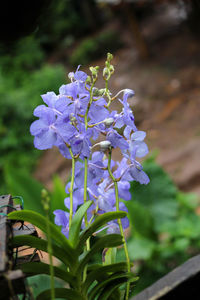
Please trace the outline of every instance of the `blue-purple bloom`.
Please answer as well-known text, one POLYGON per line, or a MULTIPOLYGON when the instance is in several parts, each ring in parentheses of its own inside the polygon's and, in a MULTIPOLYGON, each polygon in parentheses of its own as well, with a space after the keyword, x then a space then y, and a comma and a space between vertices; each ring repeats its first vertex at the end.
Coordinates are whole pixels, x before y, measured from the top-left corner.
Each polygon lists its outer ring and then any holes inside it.
MULTIPOLYGON (((73 215, 81 204, 83 204, 84 190, 84 161, 86 157, 88 162, 87 183, 87 199, 93 201, 92 206, 87 211, 88 221, 93 220, 94 216, 103 213, 116 210, 116 199, 114 185, 107 168, 108 162, 107 151, 113 148, 119 148, 123 156, 122 160, 116 163, 112 159, 110 166, 114 175, 118 180, 118 190, 120 199, 127 201, 131 201, 130 182, 134 180, 142 184, 149 184, 149 177, 143 170, 142 165, 135 159, 144 157, 148 152, 148 147, 144 141, 146 133, 137 129, 134 122, 134 116, 127 99, 134 95, 133 90, 127 89, 119 92, 116 97, 119 101, 122 107, 121 112, 114 111, 110 111, 107 99, 101 92, 100 97, 94 96, 91 101, 90 85, 87 82, 88 75, 84 72, 79 70, 79 65, 75 73, 72 72, 68 75, 71 82, 60 87, 58 96, 53 92, 48 92, 41 96, 43 100, 44 104, 40 105, 34 110, 34 116, 39 118, 31 124, 30 131, 34 138, 34 144, 36 148, 42 150, 49 149, 56 146, 65 158, 70 159, 72 155, 76 157, 75 172, 75 180, 73 188, 73 215), (122 100, 117 97, 123 91, 123 96, 122 100), (99 137, 102 142, 95 143, 99 137), (99 150, 97 146, 101 146, 99 150)), ((69 221, 70 197, 66 197, 64 201, 66 207, 66 211, 58 209, 54 211, 55 219, 55 224, 62 227, 62 233, 68 238, 69 221)), ((117 220, 107 223, 108 233, 120 232, 117 220)), ((122 218, 122 227, 126 229, 129 225, 128 218, 122 218)), ((125 205, 121 200, 119 204, 121 210, 128 211, 125 205)), ((66 187, 66 193, 69 194, 70 181, 66 187)), ((94 92, 99 90, 93 87, 94 92)), ((112 97, 110 91, 108 96, 112 97)), ((84 220, 82 225, 84 228, 84 220)))

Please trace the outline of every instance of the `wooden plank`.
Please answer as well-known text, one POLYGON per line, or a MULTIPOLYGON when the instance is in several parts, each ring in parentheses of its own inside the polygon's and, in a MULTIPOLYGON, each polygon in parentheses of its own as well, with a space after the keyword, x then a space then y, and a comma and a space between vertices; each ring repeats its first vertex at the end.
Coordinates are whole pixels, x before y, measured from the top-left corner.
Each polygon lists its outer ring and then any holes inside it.
POLYGON ((8 264, 8 259, 9 261, 8 254, 8 241, 11 236, 11 228, 8 223, 6 215, 10 212, 13 210, 11 209, 13 208, 9 207, 13 205, 13 203, 11 195, 4 195, 0 196, 0 242, 0 273, 6 271, 8 264))
MULTIPOLYGON (((197 255, 186 262, 172 271, 149 287, 131 299, 132 300, 156 300, 160 299, 165 300, 179 300, 177 299, 186 300, 190 299, 195 300, 200 299, 199 293, 200 271, 200 255, 197 255)), ((139 285, 139 280, 138 283, 139 285)))
POLYGON ((26 235, 38 236, 37 232, 34 226, 30 224, 26 224, 22 226, 24 227, 21 226, 21 223, 20 225, 13 227, 13 236, 26 235))

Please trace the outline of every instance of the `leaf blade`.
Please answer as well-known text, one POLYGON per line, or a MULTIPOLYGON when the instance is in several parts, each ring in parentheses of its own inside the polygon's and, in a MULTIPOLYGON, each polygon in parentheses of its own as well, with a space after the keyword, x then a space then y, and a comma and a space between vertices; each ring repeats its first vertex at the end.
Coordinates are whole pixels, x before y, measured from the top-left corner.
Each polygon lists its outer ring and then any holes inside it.
POLYGON ((77 246, 77 251, 81 251, 83 247, 85 242, 95 231, 108 222, 116 219, 123 218, 127 216, 127 213, 123 211, 118 211, 120 212, 109 212, 97 217, 92 224, 91 224, 81 233, 78 245, 77 246))
POLYGON ((65 250, 71 258, 73 261, 74 259, 74 255, 73 257, 72 253, 74 250, 65 236, 60 232, 56 226, 39 213, 28 210, 23 210, 19 211, 15 211, 8 214, 8 219, 24 221, 26 221, 32 224, 40 229, 45 233, 47 229, 47 221, 49 224, 51 233, 51 237, 56 243, 65 248, 65 250))
MULTIPOLYGON (((45 252, 48 252, 48 242, 45 240, 37 237, 25 235, 23 236, 17 236, 13 238, 11 242, 13 247, 28 246, 32 247, 45 252)), ((64 250, 64 249, 54 244, 52 244, 53 256, 57 257, 60 261, 62 261, 65 265, 70 266, 72 262, 70 256, 69 259, 64 250)))
MULTIPOLYGON (((45 274, 50 275, 50 265, 42 262, 28 262, 30 263, 25 263, 20 266, 20 269, 25 273, 32 276, 41 274, 45 274)), ((75 276, 74 276, 69 272, 65 271, 60 268, 56 266, 53 267, 54 271, 54 276, 61 279, 74 286, 75 286, 76 280, 75 276)))
POLYGON ((82 260, 79 263, 77 267, 77 271, 76 272, 77 276, 81 276, 81 272, 82 273, 85 266, 88 262, 92 256, 100 250, 104 248, 109 248, 116 247, 123 244, 123 239, 121 235, 117 234, 110 234, 100 238, 86 254, 82 260), (77 274, 78 273, 80 274, 77 274))
POLYGON ((88 201, 82 205, 81 206, 77 211, 74 216, 72 220, 71 226, 69 232, 69 240, 74 247, 76 246, 79 237, 81 225, 82 224, 82 220, 89 207, 91 206, 92 202, 93 201, 88 201))

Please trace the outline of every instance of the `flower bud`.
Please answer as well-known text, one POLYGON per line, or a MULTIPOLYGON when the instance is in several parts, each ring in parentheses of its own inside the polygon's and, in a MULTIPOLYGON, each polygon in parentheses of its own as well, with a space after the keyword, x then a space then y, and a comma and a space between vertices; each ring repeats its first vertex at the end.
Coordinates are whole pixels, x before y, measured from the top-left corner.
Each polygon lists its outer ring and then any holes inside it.
POLYGON ((134 96, 135 94, 136 93, 132 90, 130 89, 124 89, 123 91, 125 96, 125 94, 128 94, 128 98, 130 98, 134 96))
POLYGON ((100 66, 95 66, 97 67, 91 67, 89 68, 92 74, 92 76, 96 79, 98 75, 99 67, 100 66))
POLYGON ((107 61, 109 61, 109 62, 113 59, 113 55, 111 53, 107 53, 107 61))
POLYGON ((91 82, 91 77, 89 75, 86 80, 86 85, 87 83, 90 84, 91 82))
POLYGON ((74 72, 70 72, 68 75, 68 77, 71 81, 74 77, 74 72))
POLYGON ((110 65, 110 73, 113 74, 114 72, 114 66, 112 65, 110 65))
POLYGON ((76 121, 76 119, 74 115, 74 113, 70 113, 70 117, 69 115, 70 119, 70 120, 72 123, 76 121))
POLYGON ((108 68, 106 66, 103 70, 103 77, 105 78, 106 76, 106 79, 109 77, 110 73, 108 68))
POLYGON ((113 124, 114 120, 113 118, 108 118, 104 120, 104 123, 107 128, 111 126, 113 124))
POLYGON ((103 96, 104 92, 105 94, 105 89, 103 89, 93 88, 93 96, 100 97, 98 96, 103 96))
POLYGON ((111 147, 111 145, 110 141, 103 141, 99 143, 100 149, 100 151, 104 151, 103 152, 107 150, 111 147))
POLYGON ((42 202, 44 210, 48 212, 50 208, 50 204, 48 203, 50 203, 50 199, 48 193, 46 189, 42 189, 41 194, 42 202))

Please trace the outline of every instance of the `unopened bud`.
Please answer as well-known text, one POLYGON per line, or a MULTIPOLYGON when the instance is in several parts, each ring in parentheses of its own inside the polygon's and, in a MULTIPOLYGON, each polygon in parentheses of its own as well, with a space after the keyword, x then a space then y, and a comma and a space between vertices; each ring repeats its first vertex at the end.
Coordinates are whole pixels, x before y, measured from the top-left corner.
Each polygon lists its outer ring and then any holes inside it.
POLYGON ((110 73, 113 74, 114 72, 114 66, 112 65, 110 65, 110 73))
POLYGON ((48 211, 50 207, 49 202, 50 204, 50 199, 48 193, 46 189, 42 189, 41 193, 42 203, 45 211, 48 211))
POLYGON ((127 94, 128 94, 128 98, 130 98, 134 96, 135 94, 135 92, 133 90, 129 89, 124 89, 124 95, 127 94))
POLYGON ((103 141, 99 143, 100 149, 100 151, 104 151, 103 152, 109 149, 110 149, 111 145, 110 141, 103 141))
POLYGON ((91 67, 89 68, 91 72, 93 77, 96 78, 97 78, 98 73, 99 69, 99 66, 95 66, 97 67, 91 67))
POLYGON ((91 82, 91 76, 88 76, 86 80, 86 83, 90 84, 91 82))
POLYGON ((68 75, 68 77, 71 81, 74 77, 74 72, 70 72, 68 75))
POLYGON ((106 76, 106 79, 109 77, 110 73, 108 68, 106 66, 103 70, 103 77, 105 78, 106 76))
POLYGON ((113 55, 111 53, 107 53, 107 59, 109 62, 113 59, 113 55))
POLYGON ((104 95, 105 91, 105 89, 103 89, 93 88, 93 96, 99 97, 104 95))
POLYGON ((111 126, 113 124, 114 120, 113 118, 108 118, 104 120, 104 123, 107 128, 111 126))
POLYGON ((70 117, 69 115, 70 119, 70 121, 73 122, 77 121, 76 120, 75 115, 74 117, 74 113, 70 113, 70 117))

